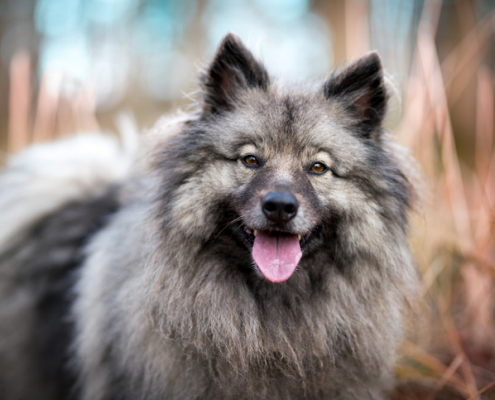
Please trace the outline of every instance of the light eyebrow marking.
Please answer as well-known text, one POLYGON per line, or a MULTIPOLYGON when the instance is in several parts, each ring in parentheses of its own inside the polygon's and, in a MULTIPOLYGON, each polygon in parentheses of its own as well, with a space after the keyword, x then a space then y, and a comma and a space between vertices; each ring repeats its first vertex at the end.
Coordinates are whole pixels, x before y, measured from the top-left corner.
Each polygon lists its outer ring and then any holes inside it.
POLYGON ((307 161, 310 163, 319 162, 323 163, 328 167, 332 167, 334 164, 334 159, 332 156, 332 154, 325 150, 320 148, 315 148, 314 150, 309 152, 309 158, 307 161))
POLYGON ((238 151, 240 155, 252 154, 254 155, 259 152, 259 151, 256 146, 250 143, 248 143, 238 147, 238 151))

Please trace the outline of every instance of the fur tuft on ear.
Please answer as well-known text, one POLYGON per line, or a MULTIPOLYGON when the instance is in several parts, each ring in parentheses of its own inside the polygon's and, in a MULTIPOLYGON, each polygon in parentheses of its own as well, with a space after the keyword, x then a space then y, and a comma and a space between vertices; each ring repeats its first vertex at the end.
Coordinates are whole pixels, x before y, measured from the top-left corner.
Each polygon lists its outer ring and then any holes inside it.
POLYGON ((386 111, 386 105, 388 97, 383 77, 383 71, 380 58, 376 50, 366 54, 362 57, 342 70, 334 73, 330 77, 325 83, 324 88, 325 96, 329 99, 336 99, 343 102, 348 110, 356 119, 356 123, 365 137, 370 137, 373 130, 381 125, 386 111))
POLYGON ((218 48, 212 62, 203 76, 201 80, 204 92, 204 98, 203 113, 208 114, 219 113, 224 111, 228 111, 234 108, 236 98, 239 91, 251 88, 267 89, 269 82, 268 74, 262 64, 256 60, 249 50, 245 47, 240 39, 232 33, 228 33, 223 39, 218 48))

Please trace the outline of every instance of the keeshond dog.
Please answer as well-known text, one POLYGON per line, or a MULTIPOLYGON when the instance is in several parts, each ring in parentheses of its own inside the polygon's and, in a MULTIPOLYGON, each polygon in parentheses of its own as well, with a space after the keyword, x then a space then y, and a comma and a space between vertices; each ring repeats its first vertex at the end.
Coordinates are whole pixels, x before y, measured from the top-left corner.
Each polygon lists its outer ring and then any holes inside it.
POLYGON ((227 34, 201 78, 201 98, 194 112, 161 122, 143 139, 137 155, 110 136, 88 134, 30 148, 9 161, 0 179, 0 399, 81 399, 86 400, 157 399, 380 399, 389 382, 399 343, 404 333, 405 316, 417 292, 417 278, 408 243, 408 215, 416 199, 405 151, 390 141, 382 127, 388 97, 379 55, 372 51, 317 85, 284 84, 270 76, 236 36, 227 34))

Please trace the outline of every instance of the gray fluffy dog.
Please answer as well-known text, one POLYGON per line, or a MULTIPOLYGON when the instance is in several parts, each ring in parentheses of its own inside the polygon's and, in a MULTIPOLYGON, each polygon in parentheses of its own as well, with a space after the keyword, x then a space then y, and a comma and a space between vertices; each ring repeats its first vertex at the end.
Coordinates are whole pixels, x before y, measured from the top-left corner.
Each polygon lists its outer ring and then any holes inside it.
POLYGON ((417 291, 417 278, 408 244, 408 214, 415 200, 406 153, 388 139, 382 128, 387 99, 380 57, 372 51, 318 85, 285 85, 271 78, 263 67, 234 35, 227 34, 202 77, 201 100, 196 111, 171 121, 160 122, 144 139, 137 156, 108 136, 88 134, 33 147, 11 159, 0 179, 0 399, 81 399, 85 400, 162 399, 379 399, 390 380, 398 344, 403 336, 405 315, 417 291))

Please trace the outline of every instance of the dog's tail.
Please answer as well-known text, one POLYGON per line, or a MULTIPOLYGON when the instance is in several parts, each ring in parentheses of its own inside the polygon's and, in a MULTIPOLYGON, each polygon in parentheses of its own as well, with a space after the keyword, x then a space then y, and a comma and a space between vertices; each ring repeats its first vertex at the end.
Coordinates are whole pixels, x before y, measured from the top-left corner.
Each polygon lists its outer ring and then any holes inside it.
POLYGON ((117 121, 120 129, 121 139, 107 134, 95 133, 82 133, 52 142, 34 145, 7 160, 6 165, 0 176, 0 252, 11 246, 13 241, 19 240, 24 232, 48 215, 69 202, 87 199, 101 194, 110 184, 119 182, 128 175, 134 160, 137 146, 137 134, 132 118, 127 115, 121 115, 117 121))

